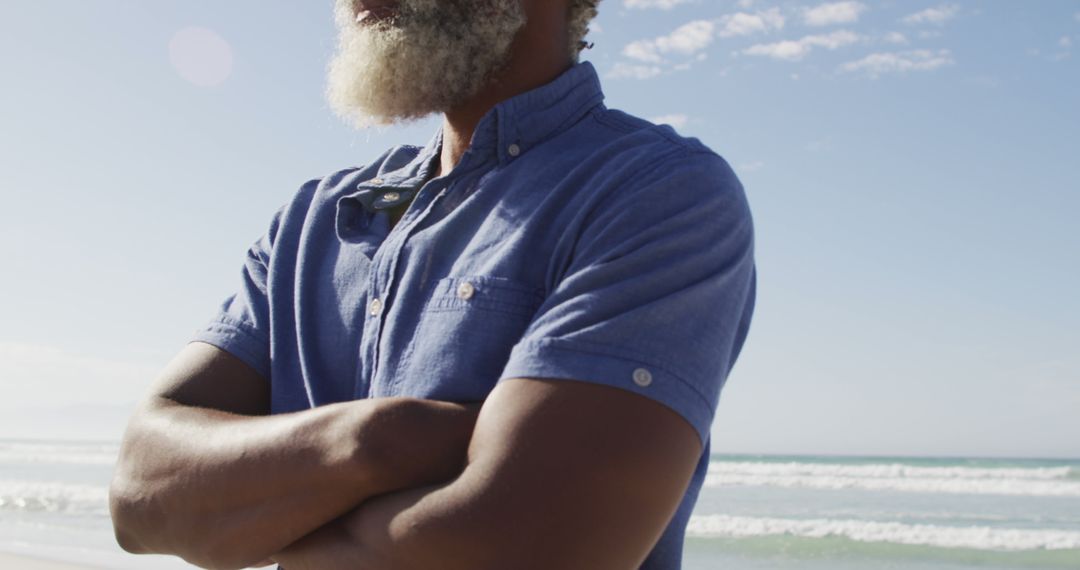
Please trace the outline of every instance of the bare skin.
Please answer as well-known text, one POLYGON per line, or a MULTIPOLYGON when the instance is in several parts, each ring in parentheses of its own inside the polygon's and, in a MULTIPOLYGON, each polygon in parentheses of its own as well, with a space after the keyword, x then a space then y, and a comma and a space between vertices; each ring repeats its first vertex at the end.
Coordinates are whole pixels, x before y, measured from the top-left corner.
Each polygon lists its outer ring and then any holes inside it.
POLYGON ((694 429, 673 411, 638 394, 588 382, 524 378, 500 382, 484 403, 468 450, 469 463, 463 473, 450 482, 381 495, 272 557, 288 570, 499 570, 630 570, 639 567, 659 538, 686 489, 702 449, 694 429))
MULTIPOLYGON (((573 65, 573 58, 566 51, 569 34, 565 23, 569 0, 524 0, 528 23, 515 39, 511 48, 510 61, 496 78, 472 98, 443 114, 443 141, 439 167, 433 177, 437 178, 452 171, 468 148, 476 127, 485 114, 499 102, 549 83, 573 65)), ((391 211, 391 228, 399 221, 407 210, 408 205, 403 205, 391 211)), ((378 3, 379 11, 385 11, 390 3, 378 3)))
POLYGON ((569 0, 523 0, 528 22, 515 39, 511 48, 510 61, 494 81, 472 98, 444 113, 443 130, 443 145, 440 161, 442 174, 451 172, 468 148, 474 131, 481 118, 499 102, 549 83, 572 65, 573 60, 567 49, 569 34, 567 27, 567 15, 569 0))
MULTIPOLYGON (((624 390, 584 382, 525 378, 502 381, 485 402, 477 420, 475 407, 413 399, 364 400, 269 417, 268 383, 240 361, 210 346, 193 343, 173 362, 128 427, 110 498, 118 540, 129 551, 177 554, 203 567, 226 569, 278 562, 290 570, 485 569, 489 568, 623 570, 638 567, 663 532, 686 488, 703 447, 692 426, 664 405, 624 390)), ((509 65, 479 94, 445 113, 439 175, 452 172, 467 149, 479 120, 497 103, 550 82, 572 65, 566 20, 569 0, 522 0, 529 22, 515 40, 509 65)))
MULTIPOLYGON (((583 382, 522 377, 500 383, 484 403, 469 444, 466 470, 451 481, 378 496, 271 557, 288 570, 473 570, 500 569, 627 570, 639 567, 658 539, 686 490, 703 446, 690 424, 666 407, 633 393, 583 382)), ((523 0, 529 22, 514 42, 510 63, 494 82, 469 101, 445 113, 439 173, 449 173, 461 160, 480 118, 500 101, 550 82, 573 64, 568 53, 567 0, 523 0)))
POLYGON ((129 423, 110 490, 110 504, 118 543, 129 552, 174 554, 204 568, 238 568, 253 565, 375 495, 450 478, 460 471, 478 406, 402 398, 388 398, 341 403, 289 414, 269 415, 269 383, 236 357, 203 342, 189 344, 166 368, 129 423))

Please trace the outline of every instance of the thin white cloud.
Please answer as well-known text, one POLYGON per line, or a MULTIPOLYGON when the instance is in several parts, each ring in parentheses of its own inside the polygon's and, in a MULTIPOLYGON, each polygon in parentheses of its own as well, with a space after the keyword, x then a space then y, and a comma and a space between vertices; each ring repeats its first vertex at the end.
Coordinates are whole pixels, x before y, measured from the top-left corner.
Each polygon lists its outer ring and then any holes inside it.
POLYGON ((752 172, 760 170, 766 165, 763 161, 756 161, 741 163, 736 167, 736 170, 747 172, 752 172))
POLYGON ((1073 41, 1069 36, 1062 36, 1056 43, 1057 47, 1061 50, 1048 57, 1052 61, 1062 61, 1070 58, 1073 41))
POLYGON ((624 47, 623 55, 630 58, 649 63, 660 63, 664 61, 664 55, 673 53, 690 56, 706 48, 713 40, 716 24, 707 20, 698 20, 683 25, 668 35, 649 40, 639 40, 631 43, 624 47))
POLYGON ((656 63, 662 62, 663 58, 660 54, 657 46, 653 40, 639 40, 626 45, 623 49, 622 54, 626 57, 640 61, 656 63))
POLYGON ((787 40, 779 42, 753 45, 741 52, 747 55, 762 56, 785 61, 799 61, 806 57, 816 47, 821 47, 830 50, 834 50, 858 42, 861 36, 847 30, 839 30, 829 34, 821 35, 809 35, 797 40, 787 40))
POLYGON ((858 41, 861 38, 856 34, 847 30, 839 30, 826 35, 813 35, 804 37, 800 41, 809 45, 823 47, 830 50, 834 50, 844 46, 852 44, 858 41))
POLYGON ((692 21, 679 27, 669 34, 651 39, 644 39, 631 42, 623 48, 622 55, 636 62, 616 64, 608 77, 644 79, 652 78, 668 70, 683 70, 691 68, 687 61, 671 61, 672 56, 699 60, 704 59, 704 51, 718 38, 745 36, 782 29, 785 21, 778 7, 754 13, 738 12, 710 20, 705 19, 692 21))
POLYGON ((606 76, 613 79, 634 79, 641 80, 650 79, 660 75, 664 71, 661 67, 653 65, 647 65, 629 64, 621 62, 613 66, 606 76))
POLYGON ((959 11, 959 6, 955 4, 945 4, 937 7, 930 8, 905 16, 901 21, 907 24, 927 24, 942 25, 956 16, 959 11))
POLYGON ((725 15, 718 19, 719 28, 717 35, 723 38, 749 35, 783 29, 786 20, 777 7, 771 9, 754 13, 741 12, 725 15))
POLYGON ((860 2, 852 1, 843 1, 822 4, 812 8, 806 8, 802 11, 805 25, 817 27, 839 24, 848 24, 857 22, 861 13, 866 10, 866 6, 860 2))
POLYGON ((886 34, 883 38, 886 43, 899 44, 908 44, 909 42, 908 38, 902 33, 893 31, 886 34))
POLYGON ((797 41, 786 40, 786 41, 764 44, 758 44, 744 50, 743 53, 749 55, 766 56, 774 59, 790 61, 797 61, 803 59, 810 50, 810 48, 797 41))
POLYGON ((649 121, 656 124, 667 124, 677 129, 683 128, 689 121, 689 117, 684 114, 670 114, 650 118, 649 121))
POLYGON ((633 9, 654 9, 669 10, 679 5, 689 2, 691 0, 624 0, 623 4, 626 8, 633 9))
POLYGON ((1074 17, 1077 22, 1080 22, 1080 12, 1076 12, 1078 13, 1074 14, 1074 17))
POLYGON ((900 52, 883 52, 871 54, 859 60, 846 63, 840 66, 842 72, 863 73, 875 78, 881 75, 892 73, 904 73, 918 71, 928 71, 956 63, 948 49, 934 50, 915 50, 900 52))

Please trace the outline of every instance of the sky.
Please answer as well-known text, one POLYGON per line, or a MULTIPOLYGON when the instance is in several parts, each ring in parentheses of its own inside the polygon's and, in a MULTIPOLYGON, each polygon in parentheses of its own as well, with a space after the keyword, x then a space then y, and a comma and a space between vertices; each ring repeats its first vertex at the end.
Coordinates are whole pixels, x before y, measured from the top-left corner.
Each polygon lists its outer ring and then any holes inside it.
MULTIPOLYGON (((586 54, 601 74, 608 106, 672 126, 708 145, 731 164, 747 191, 757 231, 758 305, 746 348, 724 388, 712 433, 713 452, 823 454, 1080 457, 1080 46, 1080 0, 816 2, 755 0, 602 0, 586 54)), ((157 374, 236 287, 246 248, 265 231, 271 216, 305 181, 372 160, 393 144, 424 144, 440 125, 437 120, 356 132, 333 116, 324 99, 324 69, 336 43, 330 2, 7 0, 0 26, 0 110, 0 437, 118 439, 129 413, 157 374)))

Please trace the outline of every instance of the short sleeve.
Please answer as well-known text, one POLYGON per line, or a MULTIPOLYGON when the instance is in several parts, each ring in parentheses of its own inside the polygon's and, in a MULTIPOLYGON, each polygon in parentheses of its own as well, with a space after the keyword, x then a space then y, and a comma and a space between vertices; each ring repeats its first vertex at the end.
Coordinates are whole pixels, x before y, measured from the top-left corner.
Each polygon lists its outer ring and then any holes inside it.
POLYGON ((542 378, 576 380, 603 384, 633 391, 664 404, 687 420, 707 443, 721 389, 745 339, 753 310, 756 284, 752 221, 741 183, 723 158, 709 152, 684 153, 658 162, 605 199, 579 233, 569 262, 510 356, 501 378, 542 378))
POLYGON ((272 249, 284 207, 274 215, 268 231, 249 247, 241 271, 241 278, 238 289, 223 302, 215 316, 202 328, 197 330, 191 341, 205 342, 228 352, 240 359, 266 378, 270 379, 270 309, 267 283, 272 249))

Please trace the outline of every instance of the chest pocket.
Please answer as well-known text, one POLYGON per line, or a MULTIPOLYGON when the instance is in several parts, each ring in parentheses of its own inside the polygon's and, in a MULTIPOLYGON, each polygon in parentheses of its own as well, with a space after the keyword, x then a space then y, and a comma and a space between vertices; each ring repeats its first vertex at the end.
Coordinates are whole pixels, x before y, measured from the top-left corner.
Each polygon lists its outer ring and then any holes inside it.
POLYGON ((404 352, 398 367, 403 384, 395 387, 394 394, 451 401, 481 401, 493 388, 506 364, 513 346, 519 341, 543 299, 543 290, 510 279, 487 276, 446 277, 438 282, 421 315, 415 335, 404 352))

